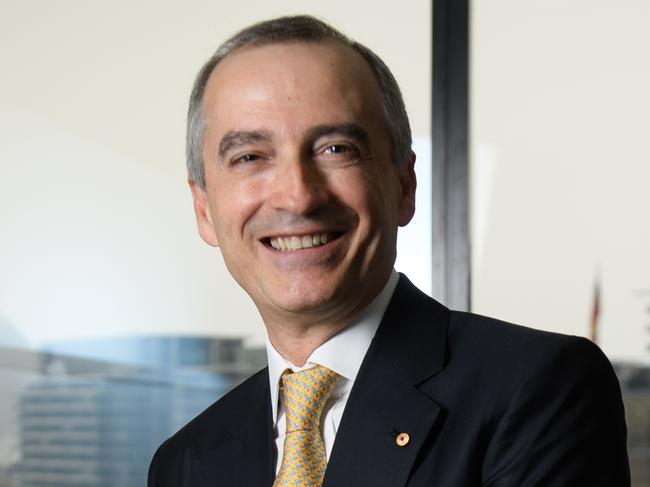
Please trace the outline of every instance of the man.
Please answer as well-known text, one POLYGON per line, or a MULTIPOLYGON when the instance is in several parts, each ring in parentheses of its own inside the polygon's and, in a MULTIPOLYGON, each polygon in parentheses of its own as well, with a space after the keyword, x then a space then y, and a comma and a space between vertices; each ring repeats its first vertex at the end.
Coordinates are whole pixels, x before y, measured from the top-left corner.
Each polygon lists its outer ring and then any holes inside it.
POLYGON ((393 272, 397 230, 413 217, 416 183, 409 125, 397 84, 383 62, 367 49, 309 16, 276 19, 249 27, 224 44, 200 72, 191 97, 188 121, 189 177, 200 236, 209 244, 220 248, 228 270, 254 301, 266 325, 269 366, 223 397, 161 446, 150 466, 149 485, 158 487, 323 485, 328 486, 629 486, 626 435, 620 391, 611 367, 600 351, 587 340, 533 330, 447 309, 418 291, 406 278, 393 272))

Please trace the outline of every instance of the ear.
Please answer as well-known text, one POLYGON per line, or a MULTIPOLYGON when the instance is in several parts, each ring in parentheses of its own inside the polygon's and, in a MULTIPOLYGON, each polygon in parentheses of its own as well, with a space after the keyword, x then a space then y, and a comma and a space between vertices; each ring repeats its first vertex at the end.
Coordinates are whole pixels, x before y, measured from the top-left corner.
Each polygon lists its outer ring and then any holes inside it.
POLYGON ((205 190, 198 185, 195 181, 188 180, 192 195, 193 201, 193 205, 197 222, 198 231, 202 239, 211 246, 218 247, 218 240, 212 218, 208 198, 205 190))
POLYGON ((415 197, 417 182, 414 167, 416 158, 415 153, 411 152, 409 159, 399 169, 399 176, 401 195, 399 204, 398 223, 401 227, 407 225, 411 220, 415 212, 415 197))

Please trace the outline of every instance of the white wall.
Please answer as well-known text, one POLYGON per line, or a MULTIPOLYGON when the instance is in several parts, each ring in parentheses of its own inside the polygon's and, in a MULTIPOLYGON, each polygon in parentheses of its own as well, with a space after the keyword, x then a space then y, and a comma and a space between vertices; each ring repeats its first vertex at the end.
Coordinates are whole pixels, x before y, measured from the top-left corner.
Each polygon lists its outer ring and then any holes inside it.
POLYGON ((197 236, 184 171, 184 121, 189 91, 197 70, 223 40, 249 23, 280 14, 311 13, 322 17, 375 50, 391 66, 403 89, 416 136, 428 136, 430 119, 430 6, 427 0, 418 0, 403 6, 383 2, 315 1, 247 1, 231 2, 203 1, 171 2, 145 1, 92 2, 77 0, 46 1, 26 0, 3 0, 0 21, 0 227, 0 341, 34 345, 53 340, 132 333, 171 333, 261 336, 260 319, 249 300, 230 278, 216 250, 207 247, 197 236))
POLYGON ((650 130, 650 28, 650 3, 645 0, 585 0, 563 1, 480 0, 472 3, 471 135, 473 191, 473 280, 472 295, 474 311, 537 327, 587 336, 595 276, 599 271, 602 283, 599 343, 612 358, 648 361, 650 310, 650 149, 647 141, 650 130))

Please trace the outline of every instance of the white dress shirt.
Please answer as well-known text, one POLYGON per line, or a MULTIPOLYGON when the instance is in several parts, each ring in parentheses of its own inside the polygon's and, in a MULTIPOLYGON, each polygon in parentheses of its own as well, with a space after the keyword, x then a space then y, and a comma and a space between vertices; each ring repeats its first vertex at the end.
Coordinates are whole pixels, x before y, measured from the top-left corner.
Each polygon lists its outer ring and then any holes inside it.
POLYGON ((325 406, 321 418, 321 426, 327 458, 329 459, 338 427, 350 392, 364 357, 374 336, 399 280, 398 274, 394 270, 383 289, 355 321, 317 348, 308 358, 303 367, 296 367, 280 355, 270 342, 267 334, 266 343, 272 410, 276 451, 276 473, 280 470, 286 427, 286 419, 279 390, 280 380, 283 372, 288 368, 295 372, 310 368, 316 365, 322 365, 342 376, 325 406))

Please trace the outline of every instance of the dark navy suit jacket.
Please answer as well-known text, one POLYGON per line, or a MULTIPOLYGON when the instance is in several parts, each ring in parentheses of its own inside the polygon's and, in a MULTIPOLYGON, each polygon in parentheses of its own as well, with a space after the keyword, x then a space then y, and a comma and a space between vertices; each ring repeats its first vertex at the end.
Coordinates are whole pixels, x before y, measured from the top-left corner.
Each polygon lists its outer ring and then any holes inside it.
MULTIPOLYGON (((467 313, 451 311, 419 291, 402 275, 375 337, 365 357, 346 405, 325 474, 323 487, 443 487, 504 486, 529 487, 624 487, 630 485, 624 414, 619 385, 608 360, 597 347, 586 339, 534 330, 467 313), (411 442, 400 447, 395 440, 398 433, 409 433, 411 442)), ((211 406, 162 445, 152 459, 148 487, 271 487, 274 478, 273 437, 268 373, 265 368, 211 406)))

